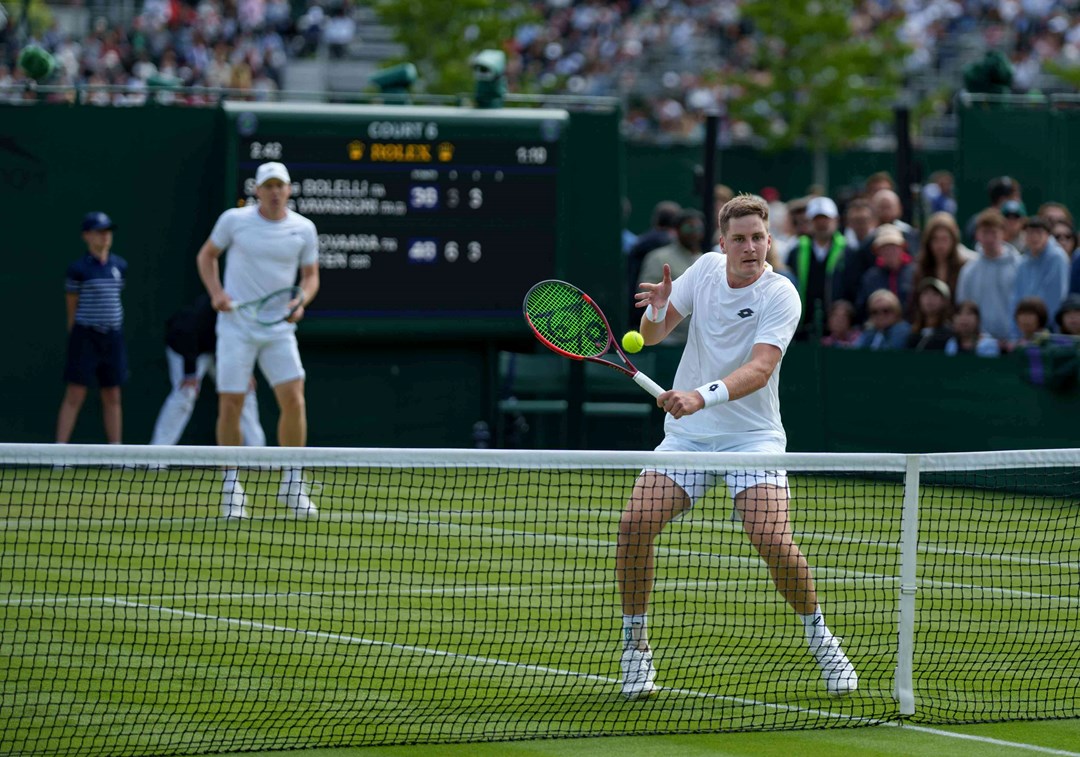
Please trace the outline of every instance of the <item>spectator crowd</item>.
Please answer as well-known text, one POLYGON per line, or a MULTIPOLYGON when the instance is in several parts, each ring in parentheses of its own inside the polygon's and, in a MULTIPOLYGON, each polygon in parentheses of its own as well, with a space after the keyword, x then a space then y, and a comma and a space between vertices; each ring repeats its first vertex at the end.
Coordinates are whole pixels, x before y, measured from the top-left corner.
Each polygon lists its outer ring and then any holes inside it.
MULTIPOLYGON (((724 113, 732 93, 729 74, 748 68, 761 41, 736 0, 521 0, 537 20, 520 23, 504 45, 509 55, 510 90, 531 81, 544 92, 619 96, 625 104, 626 135, 654 139, 701 139, 706 112, 724 113)), ((97 16, 84 34, 62 34, 56 25, 29 41, 49 50, 60 64, 56 84, 118 86, 129 92, 98 95, 97 102, 128 105, 143 102, 147 86, 174 81, 187 86, 235 89, 254 99, 267 99, 284 86, 289 59, 311 55, 323 43, 333 57, 340 57, 357 32, 353 17, 361 0, 309 0, 305 5, 283 0, 146 0, 131 21, 119 25, 97 16)), ((1080 59, 1080 9, 1070 0, 989 3, 978 0, 857 0, 848 25, 852 39, 867 39, 879 33, 883 23, 897 22, 899 38, 912 50, 903 64, 909 80, 950 69, 964 50, 1002 50, 1014 69, 1013 90, 1022 93, 1040 87, 1046 61, 1074 63, 1080 59)), ((15 64, 19 52, 14 18, 0 18, 0 98, 23 97, 23 75, 15 64)), ((728 123, 725 134, 733 138, 750 137, 746 123, 728 123)), ((212 94, 180 93, 179 99, 202 105, 212 94)))
MULTIPOLYGON (((767 258, 773 269, 791 279, 803 302, 803 319, 796 337, 843 349, 936 351, 951 355, 966 353, 988 357, 1026 348, 1053 345, 1080 347, 1080 262, 1074 216, 1065 204, 1050 201, 1028 211, 1019 181, 1004 175, 989 181, 986 207, 969 219, 956 219, 951 174, 941 171, 932 176, 933 191, 922 191, 924 220, 919 229, 901 219, 901 204, 892 177, 883 171, 868 178, 857 195, 845 199, 842 209, 832 198, 819 194, 781 202, 774 188, 763 188, 761 196, 770 201, 773 244, 767 258)), ((624 242, 630 274, 628 294, 644 282, 653 283, 665 262, 677 278, 704 250, 701 228, 694 214, 667 200, 655 205, 652 229, 624 242)), ((717 186, 717 207, 732 195, 729 188, 717 186)))

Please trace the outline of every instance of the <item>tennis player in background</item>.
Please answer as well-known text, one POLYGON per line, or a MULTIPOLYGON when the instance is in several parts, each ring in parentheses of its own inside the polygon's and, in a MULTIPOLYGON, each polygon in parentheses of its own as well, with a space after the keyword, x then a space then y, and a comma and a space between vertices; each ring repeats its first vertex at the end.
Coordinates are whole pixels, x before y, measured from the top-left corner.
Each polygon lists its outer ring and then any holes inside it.
MULTIPOLYGON (((690 452, 784 453, 787 441, 779 410, 778 385, 780 363, 800 321, 801 305, 795 286, 764 263, 771 241, 768 229, 768 205, 760 198, 741 194, 724 205, 719 212, 720 252, 706 253, 673 283, 666 265, 661 283, 642 283, 636 305, 645 309, 639 329, 647 345, 659 343, 686 317, 693 313, 688 340, 676 373, 673 390, 662 393, 656 403, 666 411, 665 437, 656 450, 690 452)), ((616 569, 623 610, 624 648, 621 659, 623 696, 632 699, 650 696, 657 690, 652 652, 647 637, 647 611, 654 580, 654 542, 667 523, 692 507, 718 481, 720 473, 646 469, 640 474, 620 522, 616 569)), ((749 540, 768 566, 776 588, 802 620, 810 652, 820 667, 830 695, 844 695, 857 689, 857 673, 824 621, 807 561, 794 542, 788 517, 789 499, 786 471, 729 471, 724 478, 749 540)))
MULTIPOLYGON (((295 323, 304 316, 304 306, 314 298, 319 288, 318 247, 315 224, 287 207, 292 187, 287 167, 278 162, 260 164, 254 177, 258 204, 224 211, 197 255, 197 269, 218 315, 217 324, 216 366, 219 409, 216 431, 218 445, 233 446, 242 444, 240 419, 256 362, 272 387, 280 409, 277 440, 281 446, 305 447, 307 438, 305 375, 295 334, 295 323), (250 322, 233 311, 233 302, 249 302, 295 284, 298 270, 302 292, 298 309, 285 321, 268 327, 250 322), (227 251, 223 283, 219 269, 219 258, 227 251)), ((285 468, 278 497, 297 518, 317 515, 317 510, 308 493, 299 468, 285 468)), ((235 469, 224 469, 222 512, 226 518, 247 518, 246 496, 235 469)))

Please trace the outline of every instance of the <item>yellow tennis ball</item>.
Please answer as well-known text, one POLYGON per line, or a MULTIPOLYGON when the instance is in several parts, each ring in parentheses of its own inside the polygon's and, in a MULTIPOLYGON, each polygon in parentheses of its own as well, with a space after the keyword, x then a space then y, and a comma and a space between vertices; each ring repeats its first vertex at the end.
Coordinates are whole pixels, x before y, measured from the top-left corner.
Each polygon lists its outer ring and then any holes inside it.
POLYGON ((641 334, 637 331, 628 331, 622 338, 621 343, 624 350, 628 353, 637 353, 644 347, 644 340, 641 334))

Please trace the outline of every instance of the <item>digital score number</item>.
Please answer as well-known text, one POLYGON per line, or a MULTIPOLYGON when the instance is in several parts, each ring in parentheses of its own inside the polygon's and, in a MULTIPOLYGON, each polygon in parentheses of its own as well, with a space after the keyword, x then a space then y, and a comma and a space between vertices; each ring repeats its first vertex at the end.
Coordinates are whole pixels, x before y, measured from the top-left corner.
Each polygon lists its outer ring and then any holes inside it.
POLYGON ((278 105, 230 104, 236 159, 236 203, 255 203, 254 173, 258 164, 271 160, 285 163, 293 180, 290 207, 315 222, 319 235, 320 293, 307 312, 313 318, 457 317, 519 320, 522 296, 534 282, 554 276, 561 241, 559 165, 569 116, 562 110, 479 111, 438 108, 363 106, 324 106, 290 111, 278 105))

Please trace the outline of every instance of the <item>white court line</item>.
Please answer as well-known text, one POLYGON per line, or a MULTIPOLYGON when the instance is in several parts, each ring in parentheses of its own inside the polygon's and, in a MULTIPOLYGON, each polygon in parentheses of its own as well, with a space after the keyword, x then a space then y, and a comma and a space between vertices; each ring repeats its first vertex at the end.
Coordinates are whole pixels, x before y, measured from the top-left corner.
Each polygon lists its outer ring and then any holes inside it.
MULTIPOLYGON (((113 600, 110 604, 147 609, 194 619, 207 620, 254 630, 263 630, 307 636, 331 642, 386 648, 421 655, 451 658, 491 666, 514 668, 536 673, 543 673, 586 680, 616 686, 620 684, 620 679, 539 665, 522 663, 413 645, 406 645, 344 634, 308 630, 236 618, 208 614, 157 605, 119 600, 113 600)), ((793 711, 873 725, 885 723, 875 718, 860 717, 811 708, 763 702, 756 700, 722 695, 689 689, 657 687, 662 691, 685 696, 718 700, 770 709, 793 711)))
MULTIPOLYGON (((340 514, 354 516, 349 518, 378 522, 403 523, 428 526, 445 531, 455 529, 481 535, 515 536, 563 545, 583 545, 614 549, 616 542, 609 540, 585 537, 508 529, 491 526, 480 526, 430 518, 418 518, 409 514, 364 512, 340 514)), ((1063 596, 991 586, 925 579, 920 582, 921 587, 980 592, 998 596, 1043 599, 1071 604, 1080 604, 1080 597, 1063 596)), ((763 568, 763 562, 757 557, 731 555, 659 545, 655 554, 702 557, 724 564, 732 564, 754 568, 763 568)), ((895 583, 899 577, 842 568, 829 568, 815 567, 814 572, 818 578, 835 577, 850 578, 871 582, 895 583)))
MULTIPOLYGON (((0 606, 15 605, 56 605, 90 603, 108 603, 118 601, 163 601, 178 600, 187 601, 247 599, 260 600, 283 598, 328 597, 375 597, 390 598, 406 596, 530 594, 535 592, 550 593, 605 589, 615 590, 615 580, 601 582, 561 584, 484 585, 405 588, 400 590, 382 588, 369 590, 355 590, 347 589, 312 592, 222 593, 191 593, 148 595, 89 596, 71 595, 57 595, 0 599, 0 606)), ((768 577, 761 578, 682 580, 661 580, 654 583, 657 590, 716 588, 728 586, 744 586, 749 583, 772 583, 768 577)))
MULTIPOLYGON (((91 527, 113 527, 150 528, 179 525, 219 525, 224 528, 234 524, 223 524, 218 516, 182 516, 171 518, 86 518, 75 516, 69 518, 12 518, 0 519, 0 530, 24 528, 50 528, 68 530, 78 530, 91 527)), ((1064 562, 1040 559, 1026 556, 995 553, 983 553, 928 544, 924 541, 918 545, 918 553, 966 557, 977 560, 1052 567, 1064 570, 1080 570, 1080 561, 1064 562)), ((797 542, 824 542, 837 544, 865 546, 896 551, 900 549, 899 543, 814 532, 800 532, 796 527, 795 534, 797 542)), ((672 522, 668 527, 672 530, 697 527, 741 534, 742 528, 738 523, 692 516, 672 522)), ((507 511, 489 510, 444 510, 424 512, 426 516, 461 518, 487 517, 494 521, 516 520, 505 516, 507 511)), ((352 522, 358 520, 371 520, 370 513, 324 511, 315 522, 352 522)), ((582 515, 616 521, 621 515, 621 511, 585 510, 574 508, 558 512, 567 515, 582 515)), ((247 519, 253 521, 295 521, 283 511, 267 515, 257 515, 247 519)), ((529 511, 521 511, 528 521, 529 511)))
POLYGON ((1036 752, 1042 754, 1059 755, 1063 757, 1080 757, 1080 753, 1018 742, 1007 741, 989 737, 960 733, 922 726, 918 726, 906 723, 886 722, 879 725, 898 727, 904 730, 910 730, 932 735, 978 742, 979 743, 1036 752))
MULTIPOLYGON (((156 605, 116 600, 114 604, 149 609, 165 613, 206 620, 252 629, 296 634, 339 643, 381 647, 422 655, 460 659, 484 665, 515 668, 537 673, 543 673, 581 679, 616 686, 620 683, 619 679, 557 668, 465 654, 412 645, 405 645, 343 634, 307 630, 183 610, 156 605)), ((874 725, 893 726, 942 737, 953 738, 1065 757, 1080 757, 1080 753, 968 734, 963 734, 927 727, 854 716, 817 709, 771 703, 739 697, 733 697, 689 689, 670 687, 658 687, 662 691, 689 697, 711 699, 776 710, 792 711, 874 725)))

